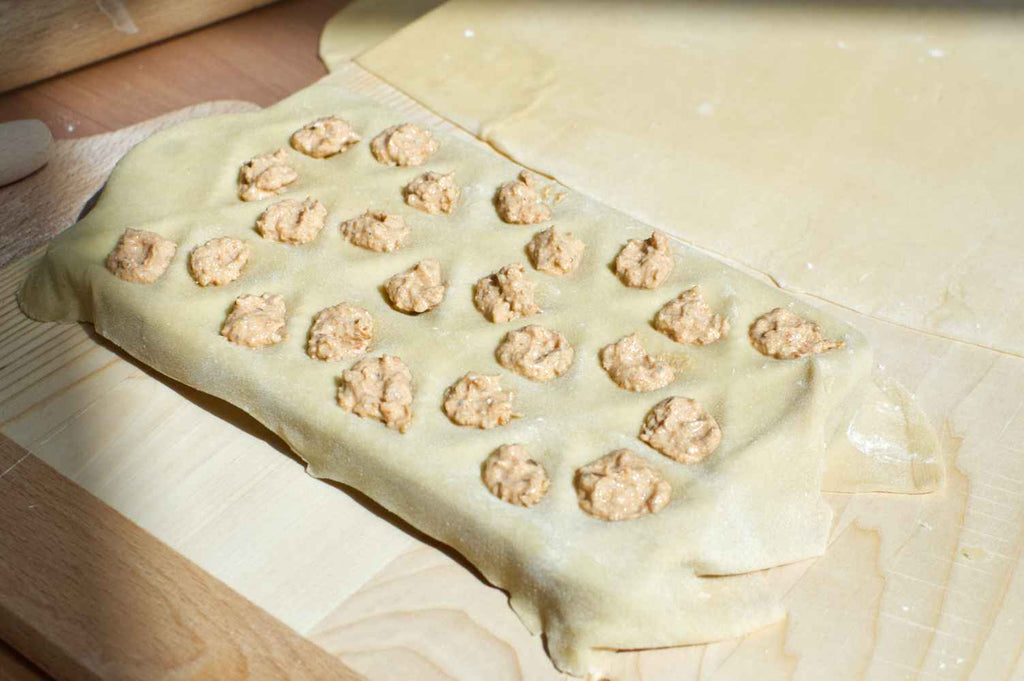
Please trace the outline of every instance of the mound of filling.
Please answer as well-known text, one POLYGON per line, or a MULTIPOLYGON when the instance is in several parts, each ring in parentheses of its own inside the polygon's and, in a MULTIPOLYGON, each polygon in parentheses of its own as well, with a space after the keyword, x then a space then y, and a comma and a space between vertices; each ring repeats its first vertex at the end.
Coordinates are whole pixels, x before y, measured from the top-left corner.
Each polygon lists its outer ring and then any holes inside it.
POLYGON ((695 400, 682 397, 671 397, 663 400, 653 407, 644 419, 639 435, 639 439, 673 460, 687 464, 700 462, 712 453, 719 446, 722 436, 721 430, 714 418, 695 400))
POLYGON ((320 159, 329 157, 343 152, 360 141, 360 137, 348 122, 335 116, 329 116, 309 123, 293 133, 290 140, 291 146, 298 151, 314 158, 320 159))
POLYGON ((105 265, 109 271, 124 281, 147 284, 153 283, 164 274, 177 250, 177 244, 151 231, 130 229, 124 231, 114 248, 106 258, 105 265))
POLYGON ((636 333, 635 333, 620 339, 615 343, 604 347, 600 352, 600 361, 602 367, 619 387, 632 392, 649 392, 665 387, 675 379, 675 371, 670 364, 655 359, 648 355, 636 333))
POLYGON ((541 195, 537 190, 537 181, 533 175, 524 169, 516 180, 504 183, 499 187, 495 199, 496 208, 499 216, 503 221, 513 224, 533 224, 547 221, 551 219, 552 213, 550 206, 543 202, 541 195))
POLYGON ((504 425, 520 415, 514 411, 515 392, 501 388, 501 375, 486 375, 470 372, 465 375, 445 391, 442 408, 451 421, 457 425, 488 429, 504 425))
POLYGON ((384 285, 385 294, 394 308, 402 312, 413 314, 419 314, 433 309, 443 301, 446 289, 440 263, 435 260, 430 259, 419 262, 411 268, 389 278, 384 285))
POLYGON ((355 363, 350 369, 343 372, 336 399, 340 407, 360 417, 380 421, 389 428, 404 433, 412 422, 413 383, 410 370, 400 358, 388 355, 373 358, 365 358, 355 363))
POLYGON ((495 496, 505 502, 518 506, 529 507, 539 502, 547 492, 549 485, 549 478, 543 466, 531 458, 525 447, 519 444, 503 445, 496 450, 485 460, 482 470, 482 480, 489 491, 495 496))
POLYGON ((558 276, 570 274, 578 267, 585 247, 584 243, 572 233, 563 232, 554 226, 537 233, 527 245, 526 250, 533 266, 539 271, 558 276))
POLYGON ((668 238, 664 233, 655 230, 647 240, 634 239, 627 242, 618 255, 614 263, 615 272, 623 283, 633 288, 654 289, 661 285, 673 271, 674 263, 668 238))
POLYGON ((298 173, 287 163, 287 151, 282 148, 274 152, 257 155, 241 166, 238 175, 238 197, 244 201, 253 201, 262 199, 275 194, 298 179, 298 173))
POLYGON ((246 243, 238 239, 229 237, 220 237, 208 241, 191 252, 188 263, 190 273, 197 284, 201 286, 221 286, 237 279, 251 255, 251 249, 246 243))
POLYGON ((285 199, 268 207, 257 219, 256 229, 264 239, 292 244, 304 244, 313 242, 325 225, 327 210, 322 202, 307 197, 304 201, 300 202, 294 199, 285 199))
POLYGON ((454 173, 442 174, 430 171, 415 178, 403 188, 403 195, 406 203, 412 207, 430 214, 451 214, 460 196, 460 188, 455 182, 454 173))
POLYGON ((309 332, 307 344, 307 354, 312 358, 324 361, 335 361, 359 356, 367 352, 373 336, 373 320, 369 312, 363 308, 344 303, 320 310, 315 316, 309 332))
POLYGON ((541 309, 534 302, 535 283, 526 278, 523 265, 519 263, 512 263, 481 279, 475 284, 473 300, 476 307, 486 318, 495 323, 502 323, 523 317, 539 313, 541 309))
POLYGON ((670 501, 671 487, 658 471, 638 455, 627 449, 619 449, 580 468, 576 472, 574 481, 579 507, 588 514, 605 521, 616 521, 629 520, 660 511, 670 501))
POLYGON ((842 347, 844 342, 825 338, 819 326, 814 322, 807 320, 784 308, 775 308, 756 319, 749 329, 749 337, 754 348, 764 355, 778 359, 796 359, 842 347))
POLYGON ((683 292, 676 298, 665 304, 655 316, 654 327, 678 343, 702 346, 715 342, 724 336, 729 331, 729 323, 724 317, 713 312, 704 298, 701 289, 695 286, 683 292))
POLYGON ((574 351, 571 345, 561 333, 539 325, 530 325, 509 332, 501 342, 496 351, 496 358, 501 365, 533 381, 542 382, 550 381, 566 372, 573 361, 574 351))
POLYGON ((368 211, 362 215, 344 222, 340 226, 342 233, 352 244, 365 249, 380 252, 392 252, 402 247, 411 230, 400 215, 368 211))
POLYGON ((439 149, 440 145, 430 132, 412 123, 404 123, 389 128, 377 135, 371 142, 371 153, 378 162, 390 166, 420 166, 439 149))
POLYGON ((283 296, 275 294, 243 295, 236 299, 219 332, 229 341, 240 346, 252 348, 260 348, 277 344, 287 337, 285 329, 286 319, 286 308, 283 296))

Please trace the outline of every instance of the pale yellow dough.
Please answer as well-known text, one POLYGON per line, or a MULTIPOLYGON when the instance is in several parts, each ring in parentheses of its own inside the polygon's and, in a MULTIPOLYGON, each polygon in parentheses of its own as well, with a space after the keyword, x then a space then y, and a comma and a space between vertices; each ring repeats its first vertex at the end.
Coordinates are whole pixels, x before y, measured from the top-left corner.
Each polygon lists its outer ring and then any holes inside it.
POLYGON ((444 0, 352 0, 345 3, 341 10, 334 14, 325 26, 321 34, 319 49, 320 58, 330 70, 347 62, 353 57, 374 46, 417 18, 441 4, 444 0))
MULTIPOLYGON (((594 649, 654 647, 737 637, 779 619, 784 614, 759 574, 741 574, 822 554, 832 514, 821 498, 825 441, 848 431, 872 367, 871 352, 858 331, 682 243, 672 243, 676 267, 657 292, 624 287, 608 267, 626 239, 648 237, 651 227, 572 191, 558 206, 558 225, 586 242, 588 255, 570 278, 532 274, 542 323, 563 333, 576 354, 570 370, 553 382, 536 383, 500 367, 493 351, 510 327, 488 322, 473 306, 473 282, 520 258, 527 230, 501 222, 491 201, 496 187, 520 171, 512 162, 448 135, 426 167, 455 170, 465 190, 456 213, 415 232, 403 249, 386 254, 350 247, 334 224, 301 249, 251 238, 254 221, 266 204, 237 199, 237 161, 286 144, 290 133, 316 117, 336 113, 366 138, 404 118, 324 81, 264 111, 186 123, 141 143, 117 166, 93 212, 55 240, 20 292, 21 307, 34 319, 91 321, 98 332, 159 372, 240 406, 281 436, 308 464, 310 474, 351 484, 416 527, 461 552, 490 582, 508 591, 511 605, 529 629, 547 634, 547 647, 558 668, 579 674, 589 670, 594 649), (648 324, 670 293, 699 284, 711 305, 741 330, 764 312, 780 305, 817 322, 829 337, 845 340, 845 347, 806 359, 782 361, 765 358, 738 332, 704 348, 684 347, 651 330, 647 350, 685 369, 685 379, 654 393, 628 393, 607 379, 597 355, 607 342, 648 324), (374 321, 373 356, 399 356, 412 373, 412 418, 404 432, 338 407, 338 379, 351 362, 325 363, 307 357, 305 345, 313 315, 341 300, 368 310, 374 321), (229 287, 196 287, 181 257, 153 284, 126 283, 106 270, 104 260, 127 225, 144 225, 188 251, 216 236, 249 239, 254 255, 238 280, 229 287), (656 514, 614 524, 591 517, 580 510, 572 481, 575 470, 618 448, 634 450, 672 486, 671 501, 656 514), (644 414, 672 394, 696 399, 714 416, 724 433, 719 447, 701 463, 683 466, 636 439, 644 414), (470 371, 502 375, 502 385, 515 392, 518 418, 491 430, 453 426, 441 408, 445 388, 470 371), (481 460, 508 442, 521 443, 547 472, 551 483, 543 498, 529 509, 502 502, 481 481, 481 460), (282 294, 288 312, 282 342, 256 350, 235 346, 219 334, 220 325, 239 290, 282 294), (427 315, 409 316, 392 309, 377 287, 389 277, 427 258, 439 261, 449 286, 444 303, 427 315), (191 168, 189 173, 155 173, 160 168, 191 168)), ((426 217, 403 204, 400 189, 424 169, 385 167, 362 145, 326 161, 291 155, 300 180, 284 189, 281 198, 319 197, 335 220, 363 213, 368 205, 406 216, 414 226, 426 217)), ((834 449, 839 459, 861 457, 861 451, 834 449)), ((887 435, 899 441, 905 434, 891 422, 887 435)))
POLYGON ((1011 3, 842 3, 657 2, 596 4, 581 11, 579 2, 451 0, 357 58, 359 64, 518 161, 688 241, 766 273, 782 284, 890 321, 1024 356, 1024 241, 1021 160, 1024 137, 1024 7, 1011 3))

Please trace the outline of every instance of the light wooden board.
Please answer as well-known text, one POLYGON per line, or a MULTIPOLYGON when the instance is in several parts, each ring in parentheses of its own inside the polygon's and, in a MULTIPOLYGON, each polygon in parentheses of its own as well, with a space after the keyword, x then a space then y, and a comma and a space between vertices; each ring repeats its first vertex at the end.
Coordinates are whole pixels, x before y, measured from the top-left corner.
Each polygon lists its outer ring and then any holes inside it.
MULTIPOLYGON (((80 326, 40 325, 22 318, 11 298, 29 262, 18 262, 0 276, 0 430, 242 594, 371 679, 558 679, 538 640, 528 634, 508 608, 502 593, 485 585, 456 558, 411 531, 358 494, 309 478, 276 438, 238 410, 149 373, 80 326)), ((837 513, 830 551, 821 559, 771 571, 791 612, 788 621, 742 639, 704 646, 615 654, 604 673, 612 679, 1024 679, 1024 571, 1020 570, 1024 530, 1024 360, 919 333, 820 303, 866 332, 888 372, 914 390, 941 431, 951 458, 949 482, 944 493, 922 497, 830 495, 837 513)), ((407 112, 410 118, 451 128, 354 66, 340 76, 346 84, 407 112)))
MULTIPOLYGON (((360 677, 324 651, 287 628, 164 545, 7 438, 0 436, 0 460, 5 462, 0 480, 0 515, 5 522, 0 534, 0 600, 0 635, 56 679, 136 679, 146 681, 181 678, 217 678, 225 681, 258 678, 360 681, 360 677)), ((33 671, 29 665, 10 665, 24 674, 33 671)))

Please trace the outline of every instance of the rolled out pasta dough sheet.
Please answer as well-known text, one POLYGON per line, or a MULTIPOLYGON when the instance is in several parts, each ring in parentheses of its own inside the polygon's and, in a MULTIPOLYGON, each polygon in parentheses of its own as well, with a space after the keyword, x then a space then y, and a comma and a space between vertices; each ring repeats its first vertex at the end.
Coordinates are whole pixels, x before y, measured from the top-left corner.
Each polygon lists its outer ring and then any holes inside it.
POLYGON ((368 139, 402 118, 327 81, 317 84, 264 111, 189 122, 143 142, 118 164, 93 212, 55 240, 18 297, 26 313, 39 320, 90 320, 100 334, 168 376, 238 405, 280 435, 307 462, 310 473, 354 486, 420 529, 462 553, 494 584, 508 591, 512 606, 532 631, 545 631, 556 666, 579 674, 588 670, 593 649, 646 647, 701 642, 740 635, 778 619, 782 610, 758 574, 741 574, 818 555, 824 551, 832 513, 820 497, 826 444, 871 372, 871 351, 858 331, 725 264, 676 242, 674 272, 657 291, 627 289, 608 268, 624 239, 646 237, 651 227, 574 192, 555 208, 555 224, 586 242, 584 261, 574 275, 557 279, 529 269, 543 313, 528 320, 562 331, 577 352, 569 373, 548 384, 535 384, 500 368, 493 355, 500 338, 520 324, 491 325, 471 305, 472 282, 503 265, 524 260, 523 247, 537 229, 501 223, 491 202, 496 186, 516 175, 520 168, 480 145, 441 136, 442 149, 422 168, 386 168, 372 159, 368 139), (371 355, 395 354, 410 366, 415 386, 414 422, 405 435, 345 412, 334 402, 338 376, 349 364, 312 361, 303 350, 314 313, 342 301, 369 309, 376 323, 371 355), (254 219, 272 200, 244 204, 236 198, 238 165, 254 155, 285 146, 292 130, 329 113, 345 117, 363 137, 363 142, 337 158, 318 160, 287 152, 300 177, 280 198, 317 197, 328 207, 328 224, 312 245, 292 246, 259 239, 254 219), (674 488, 671 504, 657 514, 626 522, 606 523, 581 513, 571 482, 575 469, 619 447, 631 448, 659 470, 674 488), (635 437, 644 414, 660 399, 677 394, 699 399, 723 426, 720 449, 701 464, 684 466, 659 455, 635 437), (444 389, 469 370, 502 374, 524 417, 489 431, 455 427, 439 409, 444 389), (777 361, 758 354, 747 340, 746 329, 756 316, 782 305, 818 322, 829 337, 845 340, 845 347, 805 360, 777 361), (530 509, 504 504, 480 482, 480 462, 500 444, 522 443, 547 470, 552 482, 546 498, 530 509), (610 381, 596 361, 599 348, 635 330, 651 352, 685 367, 674 384, 652 394, 625 393, 610 381), (681 347, 649 327, 663 302, 699 283, 713 306, 726 314, 735 329, 724 340, 703 348, 681 347), (287 301, 287 340, 258 352, 230 344, 217 332, 236 295, 278 292, 287 301), (104 269, 104 258, 126 227, 151 229, 180 246, 166 274, 151 286, 123 282, 104 269), (442 305, 427 315, 408 317, 389 308, 377 287, 388 277, 427 257, 440 260, 450 287, 442 305), (184 262, 190 249, 220 235, 246 239, 254 253, 240 280, 205 290, 192 282, 184 262), (337 224, 370 208, 403 214, 413 230, 408 246, 388 255, 361 250, 344 241, 337 224), (403 205, 400 188, 423 170, 454 171, 463 195, 453 216, 427 216, 403 205))
POLYGON ((328 20, 321 34, 319 48, 319 56, 329 70, 334 70, 357 55, 379 43, 419 17, 441 4, 444 0, 351 0, 328 20))
POLYGON ((764 272, 789 289, 806 292, 892 322, 1024 356, 1024 267, 1024 198, 1019 179, 1024 173, 1024 11, 1004 3, 907 8, 909 4, 671 3, 537 2, 502 3, 452 0, 357 58, 359 64, 522 163, 687 240, 764 272))

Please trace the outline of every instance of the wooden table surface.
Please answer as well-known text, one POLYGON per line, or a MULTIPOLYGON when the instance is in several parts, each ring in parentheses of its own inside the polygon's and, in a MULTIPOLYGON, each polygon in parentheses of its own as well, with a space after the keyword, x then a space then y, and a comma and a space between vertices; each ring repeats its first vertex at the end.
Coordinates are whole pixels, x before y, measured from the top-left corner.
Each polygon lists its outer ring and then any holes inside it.
POLYGON ((55 138, 74 138, 115 130, 194 104, 215 100, 236 99, 267 106, 327 74, 317 55, 319 32, 330 16, 347 3, 343 0, 286 0, 175 38, 0 95, 0 122, 24 118, 39 118, 49 126, 55 138))

